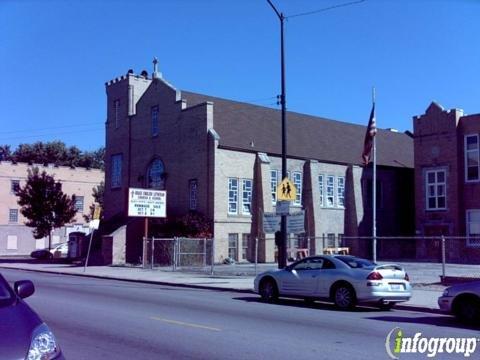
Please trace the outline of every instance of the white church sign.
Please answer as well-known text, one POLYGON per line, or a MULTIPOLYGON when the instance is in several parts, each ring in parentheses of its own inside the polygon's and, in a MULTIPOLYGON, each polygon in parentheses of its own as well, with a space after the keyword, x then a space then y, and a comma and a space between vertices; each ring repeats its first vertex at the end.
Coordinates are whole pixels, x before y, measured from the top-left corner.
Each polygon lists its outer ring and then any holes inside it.
POLYGON ((147 217, 162 218, 166 217, 166 191, 136 188, 129 188, 128 203, 128 216, 135 217, 147 217))

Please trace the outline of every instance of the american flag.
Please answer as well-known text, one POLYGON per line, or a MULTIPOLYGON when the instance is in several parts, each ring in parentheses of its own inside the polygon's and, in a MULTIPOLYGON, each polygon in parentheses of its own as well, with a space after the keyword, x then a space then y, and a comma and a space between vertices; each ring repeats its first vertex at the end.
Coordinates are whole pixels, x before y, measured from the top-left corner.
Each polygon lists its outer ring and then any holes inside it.
POLYGON ((377 132, 375 116, 375 103, 373 103, 371 112, 365 136, 363 153, 362 154, 363 161, 365 166, 369 164, 370 160, 373 146, 374 135, 375 136, 377 132))

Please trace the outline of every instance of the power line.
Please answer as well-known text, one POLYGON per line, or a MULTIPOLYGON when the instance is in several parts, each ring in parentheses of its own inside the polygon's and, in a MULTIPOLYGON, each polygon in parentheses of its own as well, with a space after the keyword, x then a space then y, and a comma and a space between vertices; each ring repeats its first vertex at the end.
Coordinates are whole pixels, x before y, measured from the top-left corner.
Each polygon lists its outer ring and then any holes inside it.
POLYGON ((347 2, 349 3, 344 3, 316 10, 308 12, 300 13, 292 15, 287 16, 284 18, 288 19, 296 17, 305 16, 314 14, 334 9, 348 6, 361 3, 367 1, 365 0, 356 0, 358 1, 347 2))

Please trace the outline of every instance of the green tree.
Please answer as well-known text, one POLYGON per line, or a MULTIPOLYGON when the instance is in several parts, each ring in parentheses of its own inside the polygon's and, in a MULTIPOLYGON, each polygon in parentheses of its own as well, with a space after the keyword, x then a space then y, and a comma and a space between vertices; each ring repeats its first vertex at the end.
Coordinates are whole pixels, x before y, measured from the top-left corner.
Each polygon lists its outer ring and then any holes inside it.
POLYGON ((0 145, 0 161, 10 161, 12 156, 11 151, 10 145, 0 145))
POLYGON ((52 164, 66 166, 104 169, 104 158, 105 150, 103 146, 92 152, 87 151, 83 152, 75 146, 67 147, 62 141, 55 141, 44 143, 39 141, 32 144, 20 144, 12 154, 8 145, 0 146, 0 160, 9 160, 17 162, 23 162, 31 164, 35 163, 40 164, 52 164))
POLYGON ((49 249, 51 249, 51 233, 53 229, 61 227, 67 223, 71 222, 75 216, 76 210, 74 206, 75 202, 75 194, 70 197, 62 192, 62 187, 60 181, 55 181, 54 177, 49 175, 44 170, 41 174, 38 168, 28 169, 28 177, 25 185, 19 188, 16 194, 18 197, 18 204, 21 206, 20 213, 27 218, 26 225, 35 229, 33 231, 34 238, 39 239, 48 236, 49 242, 49 249))

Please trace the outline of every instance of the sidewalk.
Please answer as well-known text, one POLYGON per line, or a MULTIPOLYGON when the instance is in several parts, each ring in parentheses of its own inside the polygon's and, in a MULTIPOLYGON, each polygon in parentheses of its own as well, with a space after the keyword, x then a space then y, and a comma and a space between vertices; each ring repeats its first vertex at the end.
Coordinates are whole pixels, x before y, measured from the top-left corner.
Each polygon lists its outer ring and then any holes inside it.
MULTIPOLYGON (((204 273, 173 272, 171 268, 157 269, 144 269, 140 267, 102 266, 92 266, 87 268, 85 273, 83 266, 76 266, 68 264, 48 264, 13 262, 3 262, 0 258, 0 273, 2 268, 19 269, 24 270, 111 279, 168 285, 192 287, 219 290, 243 292, 253 292, 253 282, 255 269, 253 264, 215 265, 215 275, 204 273)), ((442 268, 440 264, 412 263, 401 263, 406 268, 411 280, 413 291, 411 301, 396 306, 400 309, 423 311, 438 312, 437 300, 446 287, 439 283, 442 268)), ((472 271, 479 271, 480 265, 454 265, 449 265, 449 275, 461 276, 472 275, 472 271)), ((259 264, 256 271, 261 272, 269 269, 276 268, 276 264, 259 264)))

